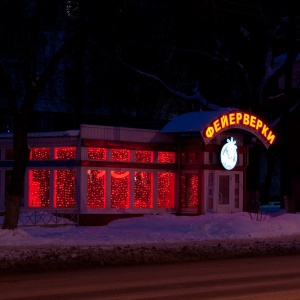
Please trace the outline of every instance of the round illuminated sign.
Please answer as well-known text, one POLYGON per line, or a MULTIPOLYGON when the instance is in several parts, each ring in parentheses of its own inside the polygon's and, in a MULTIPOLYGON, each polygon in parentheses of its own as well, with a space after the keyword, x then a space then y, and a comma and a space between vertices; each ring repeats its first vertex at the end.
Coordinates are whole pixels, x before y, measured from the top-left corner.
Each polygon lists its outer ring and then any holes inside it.
POLYGON ((237 150, 236 141, 235 141, 232 136, 230 139, 227 139, 227 143, 222 147, 220 156, 221 160, 221 163, 225 169, 229 170, 233 169, 236 165, 237 161, 237 150))

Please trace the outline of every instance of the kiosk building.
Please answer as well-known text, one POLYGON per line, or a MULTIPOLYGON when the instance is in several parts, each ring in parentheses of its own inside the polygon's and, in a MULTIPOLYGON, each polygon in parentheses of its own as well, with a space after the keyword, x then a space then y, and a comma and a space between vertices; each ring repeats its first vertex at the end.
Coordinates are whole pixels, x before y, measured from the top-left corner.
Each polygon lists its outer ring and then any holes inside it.
MULTIPOLYGON (((176 117, 160 130, 88 125, 84 124, 77 130, 58 132, 30 133, 28 139, 31 150, 30 160, 27 168, 24 185, 24 195, 21 205, 21 211, 52 211, 78 214, 78 225, 103 225, 116 218, 138 216, 146 214, 166 213, 199 215, 208 212, 232 213, 246 210, 246 180, 248 156, 248 150, 245 136, 253 135, 267 148, 274 143, 275 135, 263 120, 249 112, 235 110, 207 111, 192 112, 176 117)), ((1 134, 0 139, 0 212, 5 210, 7 189, 13 165, 13 142, 11 134, 1 134)))

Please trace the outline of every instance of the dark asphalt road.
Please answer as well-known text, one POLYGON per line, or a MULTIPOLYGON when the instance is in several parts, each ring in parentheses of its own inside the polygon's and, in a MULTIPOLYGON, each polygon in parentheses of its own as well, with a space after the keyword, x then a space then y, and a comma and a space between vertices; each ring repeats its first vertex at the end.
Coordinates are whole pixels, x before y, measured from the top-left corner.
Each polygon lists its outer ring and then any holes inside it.
POLYGON ((188 299, 283 299, 300 299, 300 255, 292 256, 260 257, 213 260, 183 263, 161 264, 150 265, 116 266, 67 271, 62 271, 10 273, 0 273, 0 300, 16 299, 45 300, 61 299, 65 300, 84 299, 122 300, 149 299, 181 300, 188 299))

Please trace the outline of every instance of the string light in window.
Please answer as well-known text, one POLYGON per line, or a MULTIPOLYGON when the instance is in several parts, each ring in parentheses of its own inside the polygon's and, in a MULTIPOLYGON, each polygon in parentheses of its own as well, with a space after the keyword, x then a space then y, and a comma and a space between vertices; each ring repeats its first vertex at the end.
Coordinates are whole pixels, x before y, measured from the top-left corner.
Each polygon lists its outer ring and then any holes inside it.
POLYGON ((130 159, 130 151, 125 149, 112 149, 111 156, 112 156, 112 160, 117 161, 129 161, 130 159))
POLYGON ((87 207, 90 208, 105 208, 106 190, 106 171, 102 170, 88 170, 87 173, 88 190, 87 197, 87 207))
POLYGON ((49 190, 50 174, 50 170, 30 170, 29 173, 29 189, 28 202, 29 206, 34 207, 49 207, 50 202, 49 199, 49 190))
POLYGON ((134 191, 134 207, 137 208, 153 208, 153 195, 152 191, 153 187, 153 182, 152 180, 153 176, 152 172, 135 172, 134 191))
POLYGON ((111 208, 129 208, 129 198, 130 194, 129 187, 129 179, 130 181, 129 172, 127 171, 112 171, 111 174, 111 208))
POLYGON ((107 149, 103 148, 88 148, 88 159, 93 160, 106 160, 107 158, 107 149))
POLYGON ((196 174, 190 174, 186 173, 188 174, 182 174, 181 179, 181 203, 182 207, 189 208, 193 208, 197 207, 198 201, 198 175, 196 174))
POLYGON ((50 158, 50 148, 32 148, 30 154, 30 159, 33 160, 49 160, 50 158))
POLYGON ((175 183, 175 174, 170 172, 158 172, 158 208, 174 208, 174 203, 175 183))
POLYGON ((135 161, 138 162, 145 162, 143 163, 153 162, 154 152, 152 151, 146 151, 140 150, 136 150, 135 153, 135 161))
POLYGON ((54 153, 55 153, 54 155, 55 159, 76 159, 76 147, 66 147, 62 148, 55 148, 54 153))
POLYGON ((175 159, 176 157, 174 152, 158 152, 158 162, 161 163, 175 163, 175 159))
POLYGON ((55 178, 55 206, 58 207, 68 208, 72 208, 76 207, 75 197, 76 193, 76 170, 55 170, 54 174, 55 178))

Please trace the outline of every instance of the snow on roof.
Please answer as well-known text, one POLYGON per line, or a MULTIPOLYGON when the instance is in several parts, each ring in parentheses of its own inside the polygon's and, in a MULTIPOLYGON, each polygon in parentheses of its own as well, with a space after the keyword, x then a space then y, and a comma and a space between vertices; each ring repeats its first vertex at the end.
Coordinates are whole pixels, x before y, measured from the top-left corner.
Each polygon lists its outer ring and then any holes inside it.
MULTIPOLYGON (((67 130, 69 131, 51 132, 44 132, 28 133, 28 137, 62 137, 67 136, 74 137, 79 136, 79 130, 67 130)), ((9 139, 13 138, 13 133, 0 133, 0 138, 5 139, 9 139)))
POLYGON ((46 132, 34 133, 30 133, 29 132, 28 137, 51 137, 70 136, 74 137, 79 136, 79 130, 67 130, 69 131, 53 132, 46 132))
POLYGON ((161 129, 161 132, 197 132, 202 131, 205 127, 215 119, 217 118, 229 110, 233 110, 231 109, 221 109, 223 110, 213 111, 199 111, 186 113, 182 115, 178 116, 173 119, 161 129))

